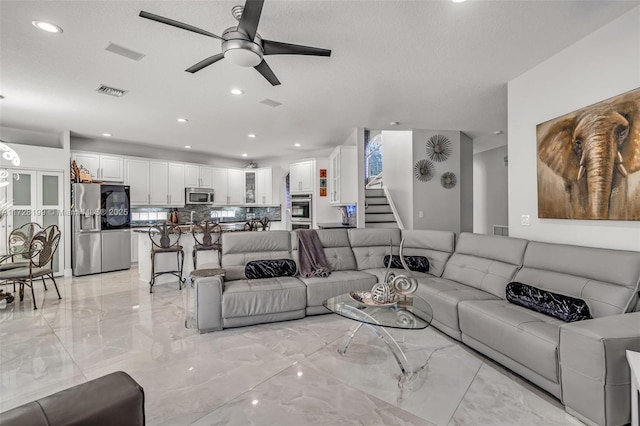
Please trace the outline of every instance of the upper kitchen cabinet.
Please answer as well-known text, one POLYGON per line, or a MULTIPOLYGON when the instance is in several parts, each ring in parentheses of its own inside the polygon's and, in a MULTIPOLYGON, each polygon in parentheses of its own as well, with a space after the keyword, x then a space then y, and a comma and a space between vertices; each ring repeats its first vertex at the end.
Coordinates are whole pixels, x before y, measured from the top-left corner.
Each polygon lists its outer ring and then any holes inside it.
POLYGON ((169 163, 168 168, 168 184, 169 206, 185 206, 185 165, 178 163, 169 163))
POLYGON ((334 205, 353 205, 357 203, 357 162, 356 147, 351 145, 343 145, 335 148, 329 158, 329 187, 330 203, 334 205))
POLYGON ((312 193, 314 188, 315 160, 309 160, 290 164, 290 194, 308 193, 312 193))
POLYGON ((124 167, 124 158, 120 156, 99 154, 90 153, 74 152, 72 155, 72 160, 75 160, 77 165, 86 169, 90 172, 93 179, 112 182, 124 182, 125 178, 124 167))
POLYGON ((125 183, 130 186, 130 201, 132 206, 141 205, 150 205, 150 189, 149 185, 150 179, 150 164, 149 160, 130 159, 128 157, 125 161, 125 183))
POLYGON ((244 204, 245 193, 244 188, 244 171, 239 169, 213 168, 214 198, 214 204, 223 205, 231 205, 229 204, 239 205, 244 204))
POLYGON ((185 187, 202 188, 213 188, 213 170, 211 167, 192 165, 185 165, 185 179, 185 187))
POLYGON ((273 197, 272 170, 271 168, 261 168, 259 169, 255 169, 245 170, 244 183, 245 181, 245 204, 267 205, 272 204, 273 197))
POLYGON ((183 164, 154 161, 149 161, 149 205, 175 206, 184 206, 185 171, 183 164))

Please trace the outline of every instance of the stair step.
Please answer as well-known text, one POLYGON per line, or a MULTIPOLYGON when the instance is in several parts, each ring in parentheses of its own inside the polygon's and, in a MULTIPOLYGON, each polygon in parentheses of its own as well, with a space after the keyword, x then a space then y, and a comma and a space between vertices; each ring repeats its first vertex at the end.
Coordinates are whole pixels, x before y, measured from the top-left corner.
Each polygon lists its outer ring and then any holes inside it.
POLYGON ((365 204, 368 205, 388 205, 388 201, 386 197, 366 197, 365 200, 365 204))
POLYGON ((382 222, 378 223, 374 222, 372 223, 367 223, 365 224, 365 228, 392 228, 396 229, 399 228, 398 224, 395 222, 382 222))
POLYGON ((382 189, 366 189, 365 192, 365 197, 384 197, 385 195, 384 190, 382 189))
POLYGON ((369 204, 365 210, 365 214, 370 213, 393 213, 389 204, 369 204))
POLYGON ((368 209, 365 213, 365 222, 395 222, 395 218, 393 214, 394 213, 375 213, 369 212, 368 209))

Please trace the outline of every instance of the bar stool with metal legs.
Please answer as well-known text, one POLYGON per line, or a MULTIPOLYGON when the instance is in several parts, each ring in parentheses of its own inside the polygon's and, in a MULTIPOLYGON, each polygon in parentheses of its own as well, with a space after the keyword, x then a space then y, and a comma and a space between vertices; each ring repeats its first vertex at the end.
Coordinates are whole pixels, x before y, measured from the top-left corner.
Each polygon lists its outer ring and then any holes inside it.
POLYGON ((220 265, 221 257, 221 243, 220 241, 222 229, 220 225, 207 220, 193 226, 192 232, 195 243, 192 256, 193 258, 193 269, 198 271, 197 262, 197 257, 198 251, 217 250, 218 258, 218 265, 220 265))
POLYGON ((184 252, 183 248, 180 244, 181 230, 179 226, 175 225, 168 226, 166 221, 159 227, 151 227, 149 230, 149 236, 152 243, 151 258, 151 267, 150 294, 152 292, 156 277, 165 274, 171 274, 179 278, 179 289, 182 290, 182 284, 185 282, 182 276, 184 260, 184 252), (155 272, 155 256, 162 253, 176 253, 178 270, 155 272))

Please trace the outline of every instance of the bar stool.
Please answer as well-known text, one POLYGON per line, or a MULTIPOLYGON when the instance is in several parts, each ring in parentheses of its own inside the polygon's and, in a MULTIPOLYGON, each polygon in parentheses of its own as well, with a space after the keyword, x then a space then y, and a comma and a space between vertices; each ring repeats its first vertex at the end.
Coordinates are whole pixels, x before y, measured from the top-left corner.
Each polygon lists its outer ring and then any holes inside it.
POLYGON ((149 237, 152 243, 151 258, 151 267, 150 294, 152 292, 156 277, 165 274, 171 274, 179 278, 179 289, 182 290, 182 285, 184 281, 182 277, 184 258, 184 252, 183 248, 180 244, 181 230, 179 226, 175 225, 168 226, 166 221, 159 227, 151 227, 149 230, 149 237), (176 252, 178 269, 173 271, 155 272, 155 255, 163 253, 173 253, 176 252), (154 240, 154 235, 159 235, 159 241, 154 240), (175 241, 172 242, 172 237, 175 237, 175 241))
POLYGON ((220 265, 221 257, 221 237, 222 229, 220 225, 207 220, 193 226, 192 233, 195 243, 192 254, 193 260, 193 269, 198 271, 197 264, 197 255, 198 251, 217 250, 218 258, 218 265, 220 265))
POLYGON ((262 231, 268 231, 270 228, 270 219, 266 216, 261 219, 260 219, 258 223, 262 227, 262 231))

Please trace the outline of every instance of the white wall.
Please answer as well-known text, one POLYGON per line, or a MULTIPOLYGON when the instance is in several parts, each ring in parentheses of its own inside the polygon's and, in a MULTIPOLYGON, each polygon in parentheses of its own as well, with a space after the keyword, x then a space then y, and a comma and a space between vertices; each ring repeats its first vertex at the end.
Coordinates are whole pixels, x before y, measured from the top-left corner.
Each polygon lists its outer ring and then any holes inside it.
POLYGON ((383 181, 388 190, 397 209, 404 226, 408 229, 412 228, 413 222, 413 138, 412 131, 382 131, 382 159, 383 181))
POLYGON ((536 240, 621 249, 640 250, 640 222, 538 219, 537 202, 536 147, 536 125, 551 119, 639 87, 640 83, 640 6, 636 8, 510 82, 508 86, 509 214, 510 235, 536 240), (531 227, 521 226, 521 215, 530 215, 531 227))
POLYGON ((478 153, 473 156, 473 202, 473 233, 493 234, 493 225, 502 225, 507 226, 508 222, 508 167, 503 163, 508 151, 507 145, 478 153))
POLYGON ((460 232, 473 232, 473 223, 474 187, 475 185, 473 173, 473 139, 461 132, 459 133, 460 141, 460 172, 458 176, 458 184, 460 187, 460 232))

